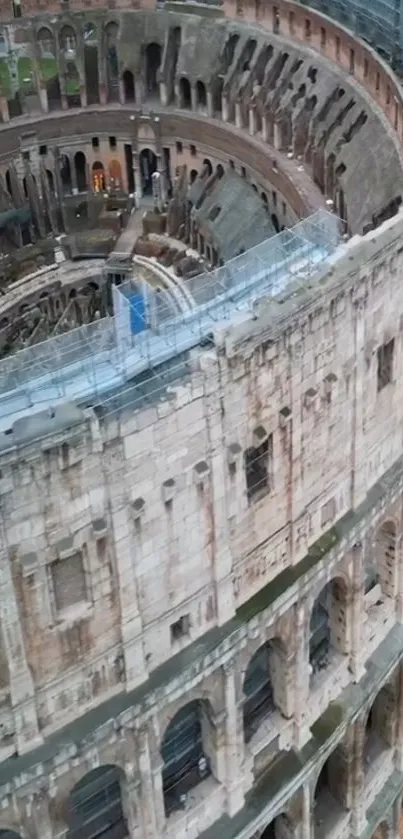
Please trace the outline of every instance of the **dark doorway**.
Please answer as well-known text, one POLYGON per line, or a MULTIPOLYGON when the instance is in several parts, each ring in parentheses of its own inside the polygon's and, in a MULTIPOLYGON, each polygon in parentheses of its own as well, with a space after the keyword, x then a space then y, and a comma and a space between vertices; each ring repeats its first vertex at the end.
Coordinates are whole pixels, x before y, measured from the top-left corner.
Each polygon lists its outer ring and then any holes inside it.
POLYGON ((75 155, 74 161, 76 177, 77 188, 79 192, 83 192, 87 190, 86 160, 85 156, 83 152, 79 151, 75 155))
POLYGON ((133 169, 133 153, 131 144, 125 144, 124 147, 125 158, 127 178, 128 188, 130 194, 133 194, 135 191, 135 181, 133 169))
POLYGON ((123 79, 124 97, 125 103, 135 102, 135 89, 134 78, 133 73, 129 70, 125 70, 123 74, 122 81, 123 79))
POLYGON ((98 47, 92 44, 85 44, 84 49, 84 59, 85 75, 87 99, 87 104, 90 105, 99 103, 99 83, 98 60, 98 47))
POLYGON ((191 90, 190 83, 188 79, 183 76, 180 80, 180 108, 191 108, 191 90))
POLYGON ((147 148, 142 150, 139 157, 142 189, 144 195, 152 195, 152 175, 157 169, 157 159, 155 153, 150 149, 147 148))
POLYGON ((60 161, 60 176, 61 180, 62 190, 64 194, 70 194, 72 191, 72 184, 70 162, 67 156, 63 155, 60 161))
POLYGON ((127 835, 127 826, 123 811, 121 795, 121 772, 116 766, 101 766, 85 775, 74 787, 69 798, 67 820, 69 829, 67 835, 68 839, 97 839, 101 836, 105 839, 125 839, 127 835))
POLYGON ((159 82, 158 73, 161 61, 161 48, 159 44, 155 43, 151 43, 147 45, 145 52, 145 70, 146 92, 147 96, 157 96, 159 93, 159 82))

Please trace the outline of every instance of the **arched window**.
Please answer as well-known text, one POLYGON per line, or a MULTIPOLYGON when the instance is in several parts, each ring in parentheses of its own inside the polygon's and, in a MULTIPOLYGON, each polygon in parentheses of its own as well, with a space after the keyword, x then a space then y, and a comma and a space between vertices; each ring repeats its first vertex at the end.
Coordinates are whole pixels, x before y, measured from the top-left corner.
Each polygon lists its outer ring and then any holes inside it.
POLYGON ((324 764, 318 778, 314 796, 313 823, 314 831, 313 833, 314 839, 328 839, 328 837, 337 824, 346 818, 346 807, 343 798, 343 791, 342 786, 339 782, 339 774, 338 770, 339 760, 339 751, 336 749, 324 764))
POLYGON ((86 160, 84 153, 79 151, 75 154, 74 161, 75 168, 77 187, 79 192, 86 191, 87 187, 87 176, 86 171, 87 167, 86 160))
POLYGON ((210 160, 206 158, 206 159, 203 160, 203 174, 208 174, 206 175, 211 176, 213 171, 213 168, 210 160))
POLYGON ((273 689, 270 672, 270 657, 271 649, 269 643, 265 643, 258 650, 252 658, 245 673, 243 688, 244 697, 243 710, 244 738, 247 744, 258 729, 263 720, 267 718, 275 709, 273 689))
POLYGON ((132 72, 128 69, 124 71, 122 78, 123 82, 124 94, 124 98, 126 103, 135 102, 135 90, 134 77, 132 72))
POLYGON ((189 791, 196 786, 210 774, 210 762, 205 747, 203 733, 203 728, 211 726, 211 712, 208 703, 195 700, 182 708, 177 712, 169 724, 165 732, 161 748, 161 753, 163 761, 163 789, 166 815, 182 806, 189 791))
POLYGON ((68 839, 95 839, 109 835, 115 839, 124 839, 128 836, 127 825, 122 806, 121 789, 122 771, 113 765, 105 765, 97 768, 88 773, 78 782, 70 793, 67 811, 68 839))
POLYGON ((313 683, 320 672, 324 671, 329 665, 336 652, 347 653, 347 627, 348 623, 347 606, 347 587, 345 581, 341 578, 336 578, 325 585, 314 602, 310 622, 309 659, 311 670, 311 682, 313 683))
POLYGON ((196 84, 196 101, 197 107, 204 109, 207 105, 207 99, 206 86, 202 81, 198 80, 196 84))
POLYGON ((64 193, 71 193, 72 189, 72 184, 70 163, 69 159, 66 155, 62 155, 60 162, 60 175, 62 187, 64 193))
POLYGON ((363 751, 363 766, 364 774, 373 771, 378 759, 392 748, 394 741, 394 719, 396 712, 396 698, 392 683, 388 684, 381 689, 374 700, 367 717, 365 729, 363 751))
POLYGON ((180 97, 180 108, 191 108, 191 92, 190 83, 188 79, 182 76, 179 83, 180 97))
POLYGON ((76 47, 76 36, 74 31, 71 26, 63 26, 59 34, 59 44, 60 50, 64 53, 75 53, 76 47))
POLYGON ((49 28, 45 27, 41 27, 38 32, 36 38, 39 49, 40 57, 43 58, 49 58, 54 59, 56 54, 55 39, 53 34, 49 28))
POLYGON ((159 81, 158 74, 161 62, 161 48, 159 44, 155 43, 149 43, 145 50, 145 79, 146 91, 151 97, 159 94, 159 81))
POLYGON ((189 177, 191 185, 196 179, 198 175, 198 174, 197 170, 193 169, 191 169, 189 177))

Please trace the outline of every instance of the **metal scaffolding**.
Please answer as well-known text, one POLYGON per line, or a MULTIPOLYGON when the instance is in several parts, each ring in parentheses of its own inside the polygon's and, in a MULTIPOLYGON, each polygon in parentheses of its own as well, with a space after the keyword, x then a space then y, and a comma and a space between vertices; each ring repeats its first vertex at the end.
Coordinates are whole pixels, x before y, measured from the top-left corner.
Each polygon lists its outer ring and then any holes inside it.
POLYGON ((340 223, 336 217, 324 211, 319 211, 289 230, 285 230, 232 260, 216 270, 199 275, 186 282, 187 295, 190 303, 186 312, 179 309, 168 290, 152 288, 142 277, 133 264, 133 278, 119 287, 113 286, 114 316, 83 326, 7 357, 0 362, 0 430, 4 431, 17 419, 48 407, 70 402, 83 405, 96 402, 108 410, 119 391, 126 404, 136 404, 136 391, 139 387, 139 401, 152 389, 155 378, 164 379, 168 373, 167 366, 199 344, 209 340, 217 327, 247 318, 255 302, 263 297, 281 298, 293 286, 306 287, 311 276, 330 259, 340 240, 340 223))

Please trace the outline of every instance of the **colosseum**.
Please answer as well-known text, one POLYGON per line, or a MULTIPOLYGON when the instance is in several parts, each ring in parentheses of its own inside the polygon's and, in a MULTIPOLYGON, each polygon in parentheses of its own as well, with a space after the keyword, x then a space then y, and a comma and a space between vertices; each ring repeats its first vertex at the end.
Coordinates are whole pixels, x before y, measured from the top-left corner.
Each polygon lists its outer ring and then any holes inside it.
POLYGON ((0 0, 0 839, 403 839, 403 175, 403 6, 400 0, 203 0, 0 0))

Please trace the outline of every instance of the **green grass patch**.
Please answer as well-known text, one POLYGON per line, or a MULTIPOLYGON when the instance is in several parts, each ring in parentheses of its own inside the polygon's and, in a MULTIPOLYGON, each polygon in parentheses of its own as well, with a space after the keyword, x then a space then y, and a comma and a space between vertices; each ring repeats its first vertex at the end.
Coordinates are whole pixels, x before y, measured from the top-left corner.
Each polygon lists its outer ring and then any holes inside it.
POLYGON ((11 79, 8 65, 6 60, 0 58, 0 95, 4 96, 8 99, 12 96, 11 83, 11 79))
POLYGON ((51 57, 46 57, 44 58, 40 58, 38 62, 41 78, 45 82, 58 76, 58 68, 56 59, 51 57))
POLYGON ((80 87, 79 78, 66 78, 65 83, 65 89, 66 95, 71 96, 78 95, 80 92, 80 87))

